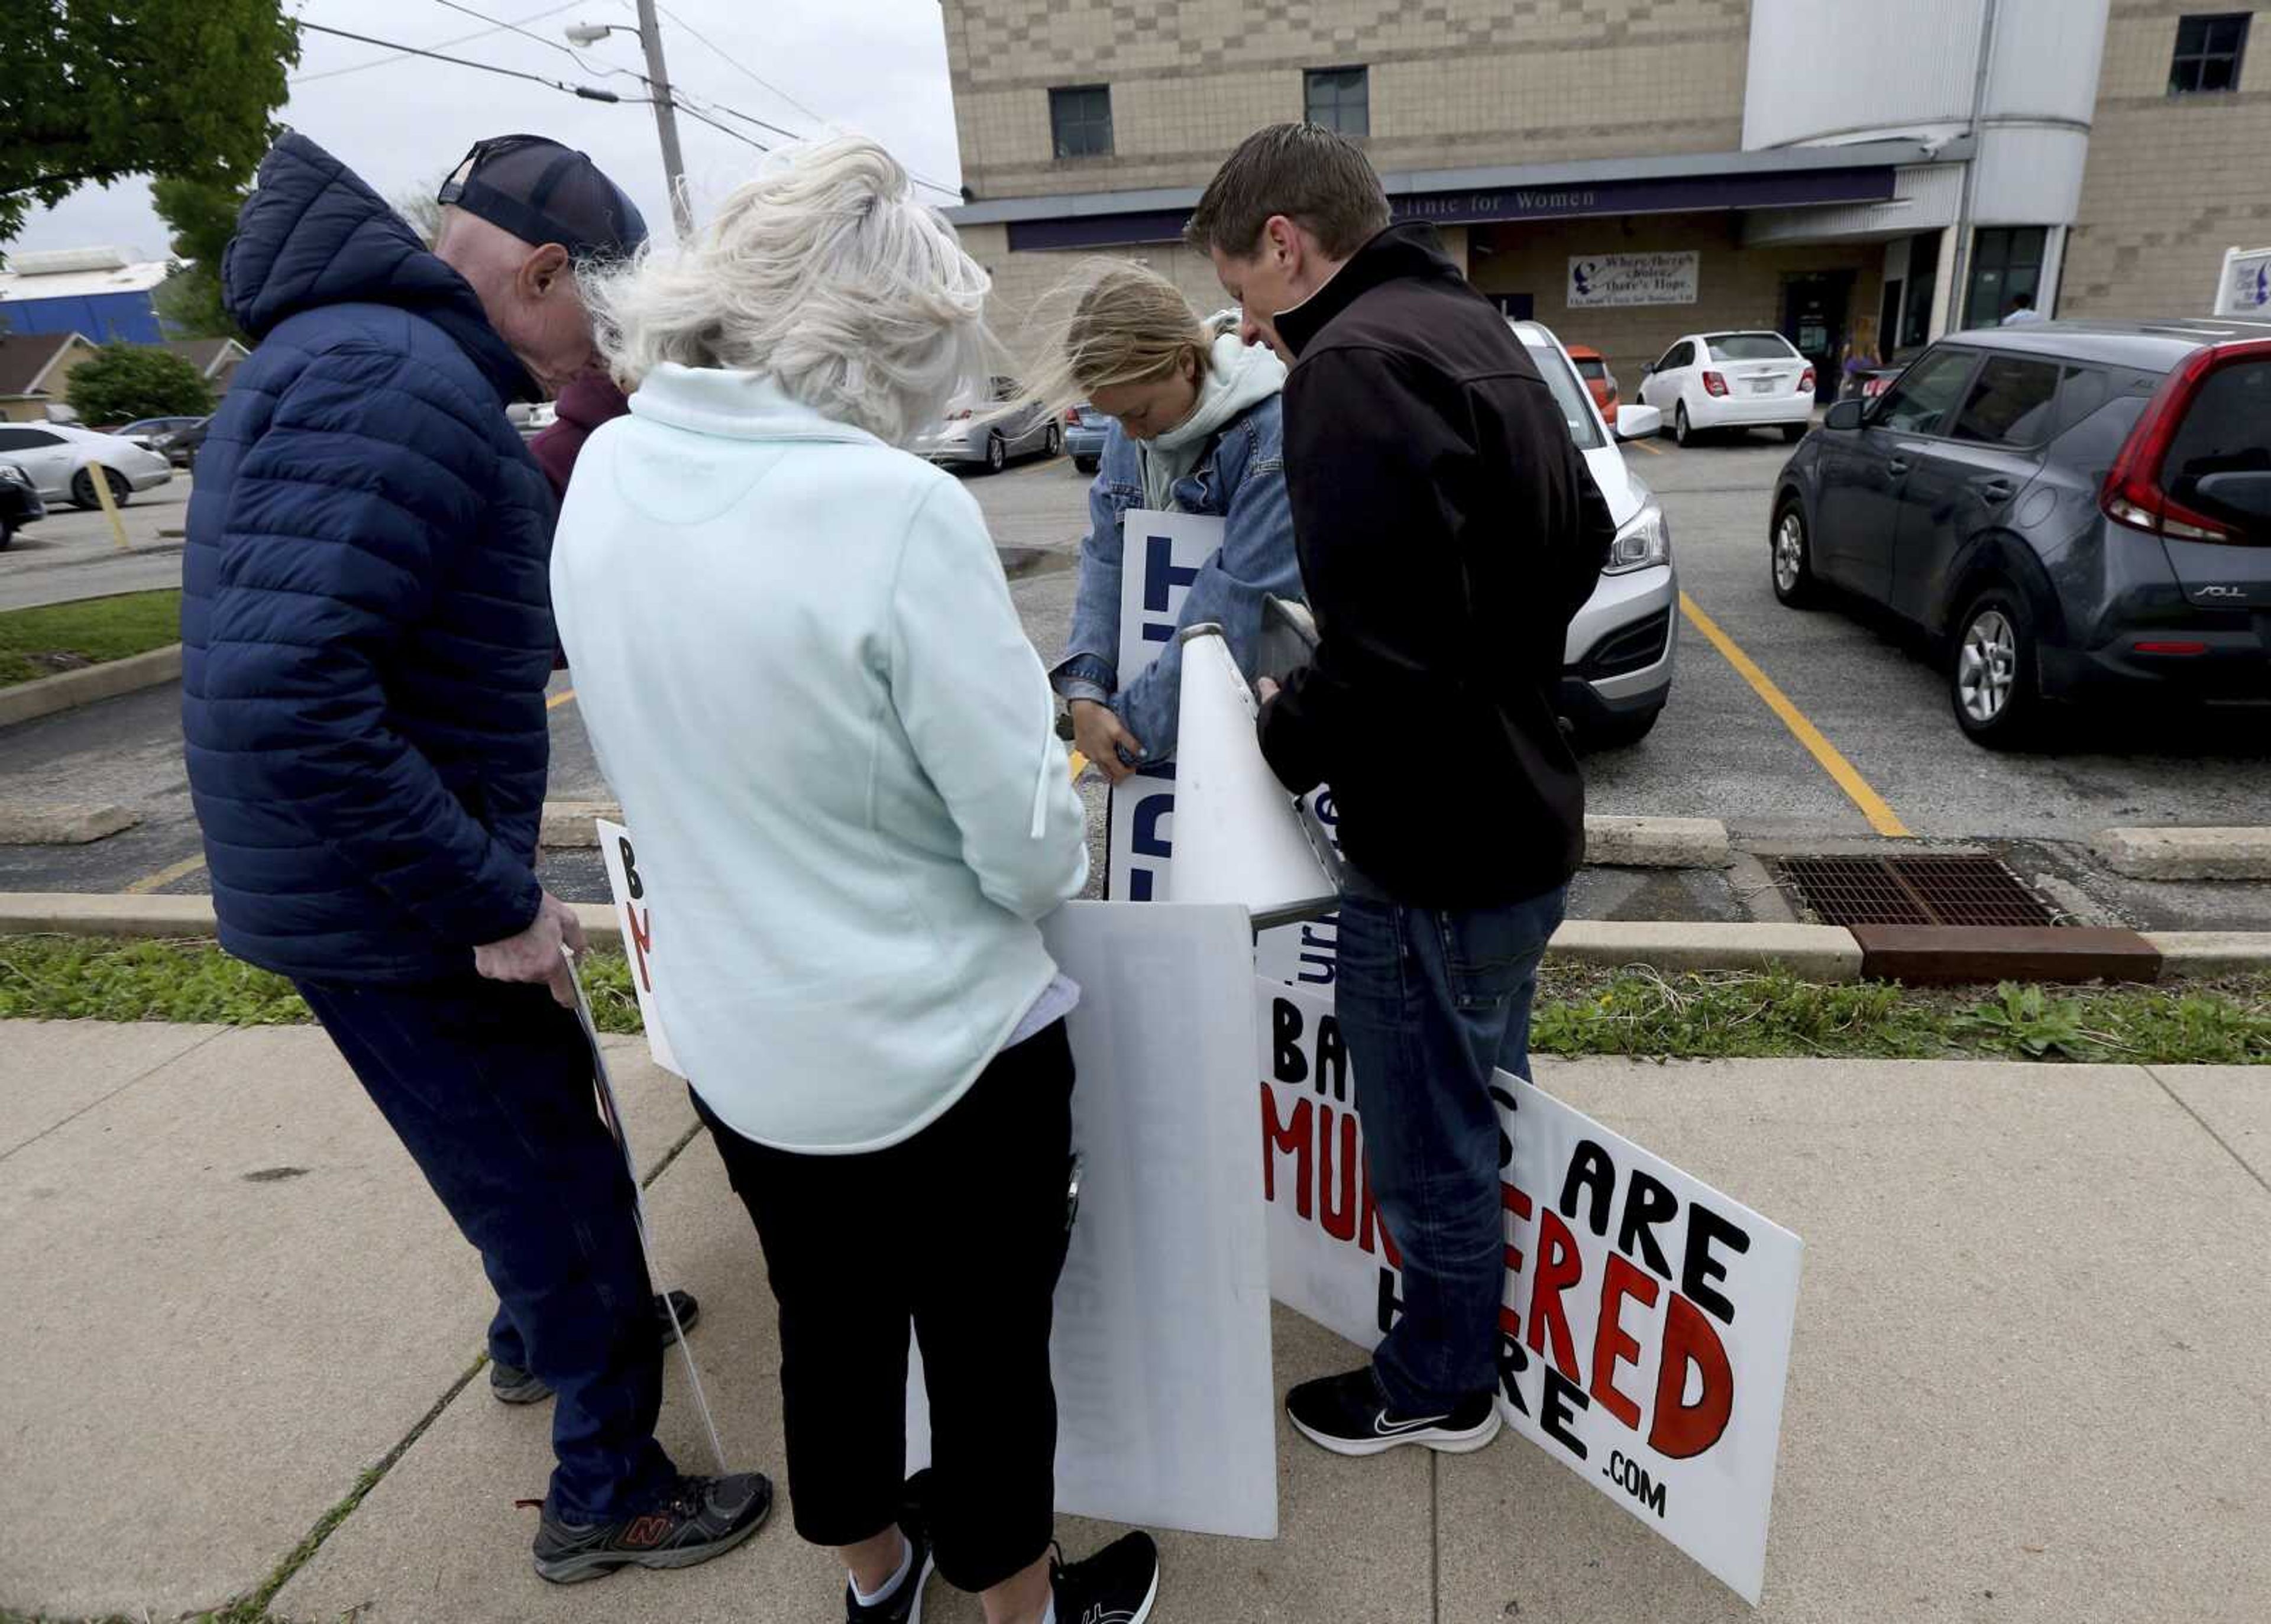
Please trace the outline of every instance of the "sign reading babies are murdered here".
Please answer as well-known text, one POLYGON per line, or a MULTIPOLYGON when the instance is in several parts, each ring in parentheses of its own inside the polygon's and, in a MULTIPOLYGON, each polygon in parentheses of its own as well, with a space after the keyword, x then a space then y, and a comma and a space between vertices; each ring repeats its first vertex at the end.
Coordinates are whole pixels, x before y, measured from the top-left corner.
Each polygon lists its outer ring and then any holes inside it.
MULTIPOLYGON (((1798 1237, 1525 1082, 1502 1071, 1497 1076, 1506 1274, 1500 1319, 1499 1406, 1503 1420, 1756 1605, 1760 1596, 1802 1247, 1798 1237)), ((1349 1062, 1328 995, 1262 978, 1256 980, 1263 1152, 1272 1297, 1365 1347, 1375 1343, 1401 1313, 1400 1255, 1374 1204, 1349 1062)))

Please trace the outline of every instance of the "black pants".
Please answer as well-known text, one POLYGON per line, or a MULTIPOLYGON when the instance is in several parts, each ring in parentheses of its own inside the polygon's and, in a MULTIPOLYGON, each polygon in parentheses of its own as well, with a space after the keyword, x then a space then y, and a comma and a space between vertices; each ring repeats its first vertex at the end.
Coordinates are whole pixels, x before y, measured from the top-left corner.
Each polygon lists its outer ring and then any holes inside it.
POLYGON ((1044 1554, 1052 1536, 1057 1415, 1048 1356, 1054 1288, 1066 1255, 1073 1063, 1063 1022, 1001 1054, 955 1106, 913 1137, 879 1152, 851 1156, 794 1155, 742 1139, 695 1099, 758 1233, 778 1304, 789 1490, 798 1533, 816 1546, 852 1546, 888 1530, 900 1516, 905 1475, 905 1404, 909 1323, 920 1341, 931 1412, 934 1486, 927 1504, 940 1573, 963 1590, 983 1590, 1010 1578, 1044 1554))
POLYGON ((619 1149, 596 1112, 590 1052, 575 1016, 556 1004, 546 988, 465 978, 417 986, 299 982, 299 989, 465 1236, 479 1250, 527 1367, 555 1388, 553 1508, 577 1523, 617 1519, 646 1509, 675 1480, 673 1465, 653 1437, 662 1387, 649 1278, 634 1225, 633 1192, 619 1149))

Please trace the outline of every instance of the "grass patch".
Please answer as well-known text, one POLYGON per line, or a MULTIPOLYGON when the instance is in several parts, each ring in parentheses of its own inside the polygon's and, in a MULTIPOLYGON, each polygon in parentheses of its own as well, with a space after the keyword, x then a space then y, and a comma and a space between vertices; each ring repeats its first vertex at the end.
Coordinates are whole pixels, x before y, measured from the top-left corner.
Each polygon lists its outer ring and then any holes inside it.
POLYGON ((181 591, 171 588, 0 613, 0 688, 149 652, 178 642, 181 591))
MULTIPOLYGON (((2156 987, 1910 988, 1886 982, 1815 983, 1778 972, 1663 975, 1642 968, 1607 971, 1550 963, 1541 979, 1531 1041, 1538 1054, 1711 1059, 1747 1057, 1963 1058, 2171 1063, 2271 1063, 2271 974, 2156 987)), ((209 941, 134 941, 40 935, 0 939, 0 1018, 151 1020, 255 1025, 305 1023, 312 1017, 288 982, 224 955, 209 941)), ((642 1031, 627 959, 607 949, 590 955, 584 973, 596 1022, 603 1032, 630 1034, 642 1031)))

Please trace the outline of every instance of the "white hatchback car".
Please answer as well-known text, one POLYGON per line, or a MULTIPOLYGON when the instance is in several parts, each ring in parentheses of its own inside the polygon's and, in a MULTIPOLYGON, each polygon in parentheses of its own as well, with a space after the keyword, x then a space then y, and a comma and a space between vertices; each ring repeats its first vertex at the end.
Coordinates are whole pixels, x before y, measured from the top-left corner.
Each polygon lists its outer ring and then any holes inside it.
POLYGON ((1616 442, 1654 435, 1661 426, 1661 413, 1646 404, 1621 406, 1612 432, 1566 351, 1552 331, 1530 320, 1512 324, 1562 411, 1570 434, 1610 509, 1617 531, 1609 560, 1590 597, 1571 622, 1556 705, 1580 745, 1591 749, 1635 744, 1653 728, 1668 699, 1674 670, 1678 585, 1664 510, 1647 485, 1629 469, 1616 442))
POLYGON ((1755 428, 1779 428, 1786 442, 1795 443, 1807 432, 1814 412, 1817 378, 1814 368, 1782 334, 1770 332, 1730 332, 1690 335, 1674 343, 1644 375, 1639 398, 1670 418, 1675 440, 1684 447, 1701 435, 1719 430, 1745 431, 1755 428))
POLYGON ((174 472, 168 458, 133 441, 70 425, 53 423, 0 423, 0 460, 11 464, 28 476, 42 497, 49 501, 69 500, 83 509, 99 505, 92 469, 98 463, 107 470, 113 500, 123 506, 133 494, 169 481, 174 472))

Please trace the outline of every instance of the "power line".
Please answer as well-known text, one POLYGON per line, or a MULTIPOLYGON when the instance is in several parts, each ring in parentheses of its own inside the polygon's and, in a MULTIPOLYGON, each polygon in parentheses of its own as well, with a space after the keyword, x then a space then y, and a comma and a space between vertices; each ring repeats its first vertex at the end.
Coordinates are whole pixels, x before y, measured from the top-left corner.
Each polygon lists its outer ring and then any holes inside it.
POLYGON ((614 103, 646 100, 640 98, 625 98, 617 93, 592 86, 574 85, 548 77, 480 62, 302 20, 297 25, 300 28, 468 68, 539 84, 582 99, 614 103))
POLYGON ((708 116, 686 100, 682 91, 674 86, 672 93, 673 101, 678 109, 700 123, 762 152, 771 152, 771 148, 708 116))
MULTIPOLYGON (((442 49, 477 41, 507 30, 517 31, 523 25, 544 19, 578 7, 584 0, 568 0, 564 3, 521 19, 517 23, 506 23, 436 42, 432 49, 442 49)), ((293 77, 287 82, 296 86, 353 74, 395 63, 419 53, 413 48, 406 48, 391 55, 343 67, 293 77)))
POLYGON ((627 69, 604 66, 595 66, 568 45, 535 33, 519 25, 491 17, 456 0, 434 0, 436 4, 494 25, 495 29, 511 32, 565 55, 585 72, 599 75, 630 77, 646 83, 644 76, 627 69))

